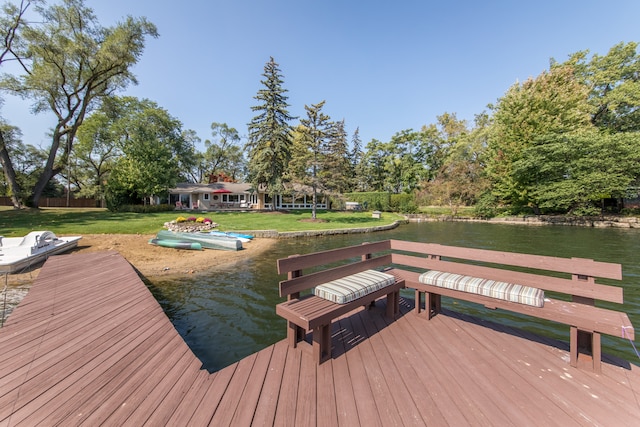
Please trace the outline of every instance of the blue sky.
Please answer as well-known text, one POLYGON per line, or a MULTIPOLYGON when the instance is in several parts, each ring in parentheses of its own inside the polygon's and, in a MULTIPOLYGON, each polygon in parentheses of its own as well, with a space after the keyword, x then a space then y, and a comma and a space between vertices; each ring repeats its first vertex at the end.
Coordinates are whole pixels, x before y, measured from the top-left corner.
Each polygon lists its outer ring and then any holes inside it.
MULTIPOLYGON (((195 0, 182 2, 162 0, 86 0, 104 26, 111 26, 126 16, 144 16, 158 27, 160 38, 148 40, 144 54, 134 70, 140 85, 129 87, 124 94, 153 100, 182 122, 185 129, 193 129, 202 140, 211 138, 210 127, 211 122, 227 123, 245 137, 248 123, 255 114, 252 110, 265 64, 272 55, 280 66, 288 92, 291 114, 298 117, 305 116, 304 106, 326 100, 324 111, 334 120, 344 119, 350 137, 357 126, 364 145, 373 138, 387 142, 395 132, 434 123, 443 112, 456 113, 459 118, 470 120, 505 93, 514 82, 536 76, 549 67, 550 57, 562 62, 572 53, 583 49, 603 55, 618 42, 640 41, 640 0, 613 0, 606 2, 590 0, 487 1, 391 1, 195 0)), ((54 123, 52 115, 30 115, 28 104, 8 97, 1 112, 10 123, 21 128, 24 143, 46 147, 50 141, 45 135, 54 123)))

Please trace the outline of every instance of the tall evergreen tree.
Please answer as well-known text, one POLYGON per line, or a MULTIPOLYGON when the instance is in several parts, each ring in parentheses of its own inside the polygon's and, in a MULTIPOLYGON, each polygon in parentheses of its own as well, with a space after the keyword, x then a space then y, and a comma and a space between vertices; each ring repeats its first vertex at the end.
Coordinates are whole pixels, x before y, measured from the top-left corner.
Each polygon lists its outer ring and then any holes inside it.
POLYGON ((361 183, 365 178, 362 174, 362 161, 364 154, 362 150, 362 143, 359 134, 359 128, 356 128, 352 136, 351 143, 352 147, 350 153, 349 159, 350 163, 350 191, 359 191, 363 187, 361 183))
MULTIPOLYGON (((249 134, 247 146, 249 161, 249 180, 256 190, 261 186, 265 187, 267 193, 273 198, 283 190, 283 180, 291 155, 291 151, 293 142, 291 128, 288 122, 293 119, 287 110, 287 90, 283 88, 283 77, 277 63, 272 56, 269 61, 265 64, 262 83, 265 87, 259 90, 254 99, 259 100, 259 105, 251 106, 252 110, 260 113, 248 124, 249 134)), ((275 208, 274 202, 271 209, 275 208)))
POLYGON ((372 139, 366 146, 366 150, 361 163, 361 167, 363 180, 361 182, 362 186, 361 191, 384 191, 386 173, 385 168, 386 159, 389 153, 384 143, 376 139, 372 139))
POLYGON ((307 112, 307 118, 300 120, 304 135, 303 140, 310 154, 307 167, 308 179, 307 183, 312 186, 313 194, 312 218, 316 220, 316 213, 317 195, 318 187, 326 188, 324 180, 328 177, 322 173, 324 168, 324 162, 326 158, 326 149, 332 130, 333 125, 330 121, 330 117, 322 112, 325 101, 310 106, 304 105, 307 112))
POLYGON ((344 120, 331 124, 328 137, 326 141, 324 160, 322 170, 322 179, 327 189, 339 193, 343 193, 348 191, 350 186, 351 166, 344 120))

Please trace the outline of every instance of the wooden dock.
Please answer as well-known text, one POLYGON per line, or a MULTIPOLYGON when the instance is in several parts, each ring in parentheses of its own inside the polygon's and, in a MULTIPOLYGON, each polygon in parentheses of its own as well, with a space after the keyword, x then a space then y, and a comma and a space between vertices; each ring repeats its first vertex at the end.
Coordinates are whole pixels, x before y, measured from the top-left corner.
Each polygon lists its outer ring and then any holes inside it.
POLYGON ((210 375, 190 350, 132 267, 116 252, 56 256, 47 261, 34 285, 0 332, 0 426, 69 425, 147 426, 254 425, 329 426, 419 426, 590 425, 631 426, 640 423, 640 372, 638 366, 611 359, 603 364, 601 375, 569 367, 568 345, 448 311, 427 322, 411 313, 413 300, 402 300, 402 314, 396 322, 384 321, 382 301, 374 309, 352 312, 333 325, 333 358, 318 367, 312 360, 311 353, 304 348, 290 349, 284 340, 210 375))

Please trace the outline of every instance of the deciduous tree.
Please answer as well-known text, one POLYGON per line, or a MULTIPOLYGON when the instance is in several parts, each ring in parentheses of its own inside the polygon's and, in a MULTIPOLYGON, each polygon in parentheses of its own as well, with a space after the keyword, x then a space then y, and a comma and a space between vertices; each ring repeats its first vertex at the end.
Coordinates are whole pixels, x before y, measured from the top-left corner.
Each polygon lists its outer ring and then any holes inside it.
POLYGON ((243 150, 240 144, 241 138, 238 132, 235 128, 229 126, 225 123, 218 123, 215 122, 211 124, 213 140, 205 140, 204 167, 209 174, 221 173, 235 180, 244 176, 246 168, 246 163, 243 150))
POLYGON ((586 129, 591 126, 590 107, 587 102, 588 88, 577 79, 574 68, 570 65, 553 66, 534 79, 530 79, 522 84, 517 83, 510 88, 494 109, 492 129, 489 138, 486 171, 492 182, 492 192, 501 202, 517 206, 531 206, 535 209, 535 203, 530 196, 531 189, 529 180, 523 181, 524 175, 514 173, 513 165, 520 160, 525 149, 533 145, 536 140, 549 135, 561 135, 586 129))
POLYGON ((87 113, 96 107, 102 99, 136 81, 131 69, 141 57, 146 36, 157 36, 156 27, 145 19, 129 17, 114 27, 101 27, 91 8, 86 7, 83 0, 62 0, 61 4, 36 8, 41 17, 41 23, 24 27, 18 35, 20 42, 12 53, 17 58, 22 58, 19 62, 24 73, 19 76, 10 76, 2 81, 2 88, 33 102, 32 107, 36 113, 46 111, 54 113, 56 120, 52 132, 52 141, 48 151, 48 156, 36 185, 31 192, 30 203, 37 208, 42 193, 49 181, 66 167, 75 141, 75 136, 87 113))
MULTIPOLYGON (((18 6, 12 3, 6 3, 2 6, 0 18, 0 28, 2 41, 2 45, 0 53, 0 68, 7 61, 23 61, 27 58, 22 58, 17 51, 22 50, 24 55, 24 49, 20 49, 20 39, 19 35, 26 24, 24 16, 31 5, 41 3, 37 0, 30 1, 26 0, 22 0, 18 6)), ((0 128, 0 165, 2 167, 7 188, 7 192, 11 198, 14 208, 20 208, 23 203, 23 188, 18 181, 17 175, 10 154, 9 144, 11 144, 15 138, 15 134, 20 131, 5 123, 3 119, 0 128)), ((0 97, 0 104, 3 102, 0 97)))
POLYGON ((596 207, 599 200, 610 197, 621 198, 640 172, 640 147, 637 136, 632 132, 614 133, 592 129, 588 131, 549 135, 524 148, 521 158, 514 163, 514 173, 519 182, 529 183, 530 197, 535 205, 547 212, 568 211, 580 215, 600 213, 596 207))
POLYGON ((576 71, 577 78, 589 89, 588 99, 591 106, 591 120, 593 125, 616 132, 640 131, 640 56, 637 51, 638 46, 637 42, 615 44, 604 57, 595 53, 590 59, 586 50, 574 53, 564 65, 573 67, 576 71))
POLYGON ((107 186, 111 207, 117 208, 120 200, 133 200, 140 199, 154 201, 152 196, 164 194, 180 180, 186 179, 183 172, 190 169, 192 165, 194 147, 185 140, 181 122, 172 116, 164 109, 158 106, 155 102, 128 97, 120 98, 118 110, 123 113, 113 122, 109 134, 114 143, 123 153, 111 171, 107 186))
POLYGON ((484 151, 486 147, 486 141, 488 125, 488 116, 484 114, 476 115, 475 126, 470 132, 466 127, 465 122, 458 121, 454 132, 450 126, 443 127, 447 136, 447 153, 434 179, 425 184, 425 188, 430 200, 447 205, 451 208, 452 215, 456 215, 458 208, 462 206, 475 204, 482 193, 487 189, 488 183, 484 177, 482 160, 484 151))
POLYGON ((77 183, 78 189, 78 195, 95 198, 103 203, 104 199, 106 183, 116 162, 123 154, 117 139, 117 133, 115 125, 123 112, 109 111, 109 106, 116 102, 108 102, 99 110, 90 115, 83 123, 77 133, 77 142, 74 146, 73 152, 75 163, 71 171, 72 175, 77 183))

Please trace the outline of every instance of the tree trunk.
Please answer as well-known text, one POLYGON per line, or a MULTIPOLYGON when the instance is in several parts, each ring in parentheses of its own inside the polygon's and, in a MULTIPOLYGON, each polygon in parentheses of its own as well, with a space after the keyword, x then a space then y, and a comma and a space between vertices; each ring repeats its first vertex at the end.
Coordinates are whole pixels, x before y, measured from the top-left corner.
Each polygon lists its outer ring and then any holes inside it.
MULTIPOLYGON (((54 170, 54 165, 57 153, 60 146, 60 141, 62 137, 58 130, 64 125, 59 122, 53 134, 52 141, 52 145, 50 149, 48 158, 43 170, 34 188, 30 197, 31 206, 35 208, 39 208, 39 201, 47 185, 52 178, 60 172, 60 169, 54 170)), ((70 146, 64 153, 65 156, 69 156, 70 146)), ((70 138, 68 134, 66 138, 70 138)), ((67 163, 63 161, 62 163, 67 163)))
POLYGON ((8 184, 11 196, 12 203, 15 209, 19 209, 23 206, 20 199, 21 189, 19 184, 17 181, 15 172, 5 144, 3 133, 0 130, 0 166, 1 164, 8 184))
POLYGON ((55 175, 51 168, 47 168, 45 167, 38 180, 29 198, 30 203, 32 208, 38 208, 40 199, 44 190, 49 182, 55 175))
POLYGON ((316 210, 317 196, 317 192, 315 184, 313 186, 312 209, 312 218, 314 221, 317 217, 316 210))

